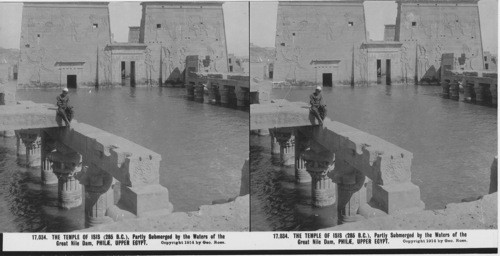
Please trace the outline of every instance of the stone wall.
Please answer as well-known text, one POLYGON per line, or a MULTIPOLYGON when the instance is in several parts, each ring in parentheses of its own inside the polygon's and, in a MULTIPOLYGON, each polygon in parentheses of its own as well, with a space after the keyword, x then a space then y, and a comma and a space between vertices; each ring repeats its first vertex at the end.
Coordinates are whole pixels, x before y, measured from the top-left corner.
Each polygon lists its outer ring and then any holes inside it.
POLYGON ((101 74, 107 71, 103 68, 108 65, 110 60, 105 58, 96 59, 98 55, 103 56, 104 47, 110 42, 110 29, 108 3, 92 2, 62 3, 25 3, 23 7, 20 47, 20 55, 18 85, 26 87, 45 87, 66 86, 67 75, 77 75, 77 86, 94 86, 98 79, 100 84, 105 82, 103 75, 98 76, 97 71, 101 74))
POLYGON ((350 83, 354 72, 354 80, 359 80, 359 72, 353 71, 353 67, 359 70, 359 62, 355 61, 359 59, 361 43, 366 40, 365 19, 364 14, 363 1, 356 0, 354 1, 317 2, 280 2, 278 6, 276 38, 276 58, 274 69, 274 81, 295 80, 322 83, 322 73, 331 73, 333 83, 350 83))
POLYGON ((168 3, 143 2, 142 7, 142 13, 140 37, 140 42, 148 45, 146 56, 146 68, 153 78, 153 82, 183 82, 184 78, 182 75, 184 71, 186 55, 199 55, 199 70, 213 72, 228 72, 227 53, 222 4, 213 2, 207 3, 172 2, 168 3))
POLYGON ((456 66, 476 70, 483 68, 483 55, 479 17, 478 0, 398 0, 398 14, 396 22, 396 41, 403 43, 402 52, 403 72, 411 79, 416 77, 420 80, 436 80, 438 76, 438 70, 440 66, 440 60, 443 53, 454 53, 456 66))

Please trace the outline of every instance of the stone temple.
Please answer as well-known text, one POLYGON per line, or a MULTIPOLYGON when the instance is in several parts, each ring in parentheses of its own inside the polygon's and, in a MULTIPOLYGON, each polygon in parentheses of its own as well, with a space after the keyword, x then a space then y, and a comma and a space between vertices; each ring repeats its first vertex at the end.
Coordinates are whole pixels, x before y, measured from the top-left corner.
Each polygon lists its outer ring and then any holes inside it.
POLYGON ((479 19, 478 0, 397 0, 397 15, 395 24, 386 24, 385 29, 384 41, 374 41, 368 40, 366 29, 363 0, 348 1, 308 2, 280 2, 278 6, 276 42, 276 57, 274 69, 274 81, 292 80, 297 82, 304 81, 330 86, 334 83, 349 84, 360 84, 374 82, 433 82, 439 81, 442 54, 451 53, 454 57, 454 67, 469 70, 483 70, 483 52, 479 19))
POLYGON ((222 2, 142 2, 142 15, 140 27, 130 27, 129 42, 123 43, 112 42, 108 2, 62 2, 60 3, 24 3, 22 20, 18 87, 68 87, 72 88, 92 86, 129 84, 133 86, 138 84, 161 85, 165 83, 184 83, 186 74, 185 69, 187 56, 193 56, 198 63, 195 72, 227 72, 228 66, 222 2))

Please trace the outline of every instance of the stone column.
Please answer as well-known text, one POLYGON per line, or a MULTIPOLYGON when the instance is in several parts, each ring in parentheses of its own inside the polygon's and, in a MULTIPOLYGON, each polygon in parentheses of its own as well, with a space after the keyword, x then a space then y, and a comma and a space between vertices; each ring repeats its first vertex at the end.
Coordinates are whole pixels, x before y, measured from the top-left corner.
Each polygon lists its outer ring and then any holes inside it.
POLYGON ((41 165, 41 138, 38 130, 23 130, 21 131, 20 132, 20 136, 24 145, 26 149, 26 165, 30 167, 37 167, 41 165))
POLYGON ((52 165, 53 163, 49 160, 48 155, 53 152, 55 152, 55 141, 50 138, 43 130, 41 133, 41 139, 42 143, 41 150, 41 180, 42 184, 47 185, 56 184, 58 183, 58 179, 54 172, 53 173, 52 165))
POLYGON ((340 177, 336 178, 338 189, 338 202, 337 206, 338 216, 338 220, 339 224, 357 221, 364 218, 358 214, 358 210, 361 205, 367 201, 362 202, 363 197, 366 201, 366 195, 364 196, 361 195, 360 191, 363 186, 365 182, 365 176, 358 170, 351 167, 348 167, 346 172, 340 175, 340 177))
POLYGON ((274 132, 274 134, 280 146, 280 156, 281 164, 284 166, 291 166, 295 164, 295 159, 294 155, 295 147, 295 139, 292 131, 287 131, 279 130, 274 132))
POLYGON ((490 87, 489 88, 491 95, 491 101, 492 105, 497 105, 497 83, 492 83, 494 82, 490 83, 490 87))
POLYGON ((107 209, 114 205, 113 189, 112 188, 113 179, 112 175, 93 164, 92 164, 83 171, 79 178, 81 184, 85 186, 85 227, 91 227, 113 221, 110 217, 106 216, 107 209))
POLYGON ((194 89, 194 97, 195 101, 202 102, 204 101, 204 86, 201 82, 197 84, 194 89))
POLYGON ((186 87, 187 95, 188 99, 193 99, 194 97, 194 85, 192 84, 187 84, 186 87))
POLYGON ((228 105, 229 101, 229 89, 224 85, 219 85, 218 92, 219 90, 220 99, 220 103, 223 105, 228 105))
POLYGON ((275 133, 276 129, 269 129, 269 130, 271 137, 271 154, 274 155, 279 155, 280 153, 280 147, 275 135, 275 133))
POLYGON ((305 151, 307 147, 307 140, 305 136, 297 130, 296 129, 295 138, 295 174, 296 182, 299 183, 304 183, 311 182, 311 175, 309 175, 306 169, 305 165, 305 161, 302 157, 301 153, 305 151))
POLYGON ((307 150, 301 155, 306 162, 305 166, 307 171, 312 177, 312 197, 313 205, 317 207, 322 207, 331 205, 335 203, 336 197, 336 186, 334 182, 328 177, 328 173, 332 171, 335 165, 334 154, 329 151, 325 151, 318 153, 311 150, 307 150))
POLYGON ((26 150, 27 152, 25 145, 22 140, 21 137, 21 132, 20 130, 16 130, 15 133, 16 137, 17 155, 17 160, 18 164, 23 165, 23 166, 26 165, 26 150))
POLYGON ((53 162, 52 168, 58 179, 58 203, 60 208, 69 209, 80 206, 82 202, 82 187, 80 183, 76 178, 76 176, 82 169, 82 156, 63 145, 56 143, 56 147, 57 151, 51 152, 48 156, 49 160, 53 162))
POLYGON ((478 80, 474 81, 474 86, 475 96, 476 94, 475 100, 477 104, 483 104, 484 102, 484 96, 483 89, 478 80))
POLYGON ((459 85, 457 80, 453 79, 450 85, 450 90, 449 88, 450 94, 450 99, 458 101, 459 99, 459 85))
POLYGON ((464 84, 464 101, 469 102, 473 101, 472 100, 472 91, 474 86, 473 82, 472 84, 469 80, 466 80, 464 84))
POLYGON ((448 80, 443 80, 442 85, 442 89, 443 89, 442 93, 442 97, 446 99, 448 99, 450 96, 450 82, 449 84, 448 80))

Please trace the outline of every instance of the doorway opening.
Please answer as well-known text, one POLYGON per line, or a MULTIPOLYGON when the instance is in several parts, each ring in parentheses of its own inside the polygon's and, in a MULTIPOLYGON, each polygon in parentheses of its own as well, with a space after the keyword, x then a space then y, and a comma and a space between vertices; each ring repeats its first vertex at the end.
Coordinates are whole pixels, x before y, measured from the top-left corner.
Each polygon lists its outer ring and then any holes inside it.
POLYGON ((76 89, 77 87, 77 75, 67 75, 67 88, 69 88, 76 89))
POLYGON ((126 69, 126 63, 125 61, 121 61, 121 76, 122 80, 125 79, 126 69))
POLYGON ((332 73, 324 73, 322 74, 323 82, 323 86, 325 86, 332 87, 333 85, 332 77, 332 73))

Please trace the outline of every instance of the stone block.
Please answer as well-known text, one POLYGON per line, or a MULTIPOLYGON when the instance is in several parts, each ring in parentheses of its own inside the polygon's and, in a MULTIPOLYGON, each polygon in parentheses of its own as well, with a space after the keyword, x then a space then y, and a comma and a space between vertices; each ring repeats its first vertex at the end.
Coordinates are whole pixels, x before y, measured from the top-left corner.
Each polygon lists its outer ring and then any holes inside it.
POLYGON ((119 204, 123 205, 126 209, 133 213, 138 217, 150 216, 153 215, 168 214, 173 211, 173 206, 169 200, 169 194, 168 189, 158 184, 155 184, 138 187, 133 187, 121 186, 121 196, 119 204))
POLYGON ((382 185, 384 186, 373 184, 373 199, 378 205, 382 210, 389 214, 400 213, 407 213, 424 209, 425 205, 420 198, 420 191, 419 187, 410 182, 405 183, 388 185, 382 185))

